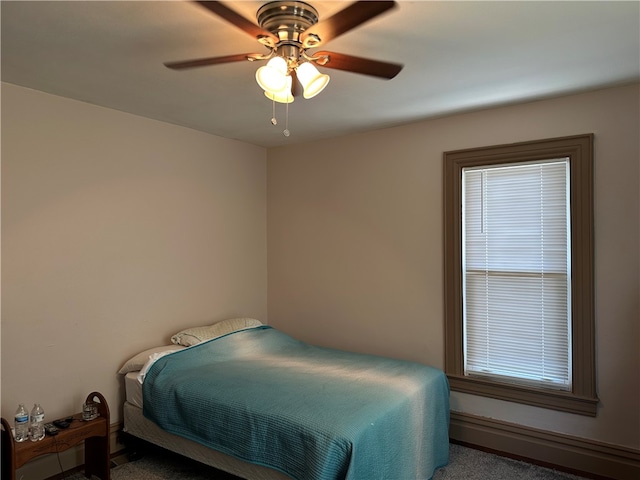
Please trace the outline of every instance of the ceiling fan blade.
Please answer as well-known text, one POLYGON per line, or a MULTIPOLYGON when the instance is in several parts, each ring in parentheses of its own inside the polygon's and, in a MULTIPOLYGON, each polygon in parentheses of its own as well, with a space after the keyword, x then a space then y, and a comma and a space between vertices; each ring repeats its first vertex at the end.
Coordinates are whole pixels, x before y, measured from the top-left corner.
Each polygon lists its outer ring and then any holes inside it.
POLYGON ((396 1, 357 1, 325 20, 322 20, 306 30, 301 34, 300 39, 305 48, 310 48, 317 47, 372 19, 397 5, 396 1))
POLYGON ((184 61, 168 62, 164 63, 165 66, 171 69, 179 70, 212 65, 235 62, 248 60, 248 57, 256 56, 258 54, 237 54, 233 55, 204 58, 184 61))
POLYGON ((300 95, 300 84, 298 80, 297 74, 295 69, 293 70, 292 70, 290 74, 292 78, 292 84, 291 93, 293 97, 301 96, 300 95))
POLYGON ((314 52, 314 57, 324 57, 316 61, 317 64, 324 67, 341 70, 388 79, 394 78, 402 69, 403 65, 394 63, 386 62, 348 55, 339 53, 324 51, 314 52))
POLYGON ((279 40, 277 36, 255 24, 225 5, 223 2, 215 1, 197 1, 198 4, 244 31, 246 33, 257 39, 264 38, 269 38, 275 45, 279 40))

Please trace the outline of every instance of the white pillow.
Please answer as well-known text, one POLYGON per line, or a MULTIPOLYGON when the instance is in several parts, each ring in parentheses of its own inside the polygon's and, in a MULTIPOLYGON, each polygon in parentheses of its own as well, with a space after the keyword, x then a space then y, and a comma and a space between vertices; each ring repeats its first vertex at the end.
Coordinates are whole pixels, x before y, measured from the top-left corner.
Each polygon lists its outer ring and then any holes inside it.
POLYGON ((150 355, 147 361, 137 375, 137 379, 140 384, 143 384, 146 374, 153 364, 160 358, 169 354, 174 353, 177 349, 170 350, 166 350, 159 352, 154 353, 150 355))
POLYGON ((189 346, 197 344, 203 341, 208 340, 240 330, 261 326, 263 323, 258 320, 250 318, 233 318, 218 322, 212 325, 188 328, 177 333, 171 337, 171 342, 178 345, 189 346))
POLYGON ((120 374, 126 374, 132 371, 140 371, 152 355, 158 353, 166 351, 178 351, 186 347, 179 345, 166 345, 164 346, 154 347, 139 353, 127 361, 118 372, 120 374))

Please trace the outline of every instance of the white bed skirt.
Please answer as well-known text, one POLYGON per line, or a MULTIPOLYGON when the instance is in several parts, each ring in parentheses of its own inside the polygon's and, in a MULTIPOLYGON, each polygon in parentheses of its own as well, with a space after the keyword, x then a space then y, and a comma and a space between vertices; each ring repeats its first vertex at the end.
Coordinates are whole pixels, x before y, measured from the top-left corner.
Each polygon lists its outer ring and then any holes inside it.
POLYGON ((124 432, 190 458, 248 480, 291 480, 289 477, 280 472, 270 468, 245 462, 192 441, 173 434, 167 433, 144 416, 141 408, 126 401, 124 405, 124 432))

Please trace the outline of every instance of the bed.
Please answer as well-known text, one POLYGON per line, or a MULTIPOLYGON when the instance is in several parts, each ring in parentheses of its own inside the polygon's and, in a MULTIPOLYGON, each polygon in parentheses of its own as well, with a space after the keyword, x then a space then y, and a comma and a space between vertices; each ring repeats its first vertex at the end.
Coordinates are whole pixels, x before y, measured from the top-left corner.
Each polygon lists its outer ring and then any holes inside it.
POLYGON ((124 429, 129 434, 243 478, 259 480, 402 480, 431 478, 435 470, 448 462, 449 391, 446 376, 438 369, 417 363, 322 348, 304 343, 260 322, 235 319, 223 329, 220 324, 182 331, 171 338, 175 345, 154 348, 140 353, 126 363, 120 371, 125 379, 124 429))

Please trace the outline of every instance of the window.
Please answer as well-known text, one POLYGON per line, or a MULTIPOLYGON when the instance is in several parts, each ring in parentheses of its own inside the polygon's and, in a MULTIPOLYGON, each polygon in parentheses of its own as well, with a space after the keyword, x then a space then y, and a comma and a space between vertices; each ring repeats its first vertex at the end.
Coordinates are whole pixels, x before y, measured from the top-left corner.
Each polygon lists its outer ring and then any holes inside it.
POLYGON ((569 237, 567 181, 568 159, 462 168, 462 279, 464 374, 522 384, 530 384, 566 390, 571 388, 569 315, 570 305, 569 237))
POLYGON ((446 372, 453 390, 593 416, 596 412, 593 297, 593 135, 577 136, 444 153, 444 167, 446 372))

